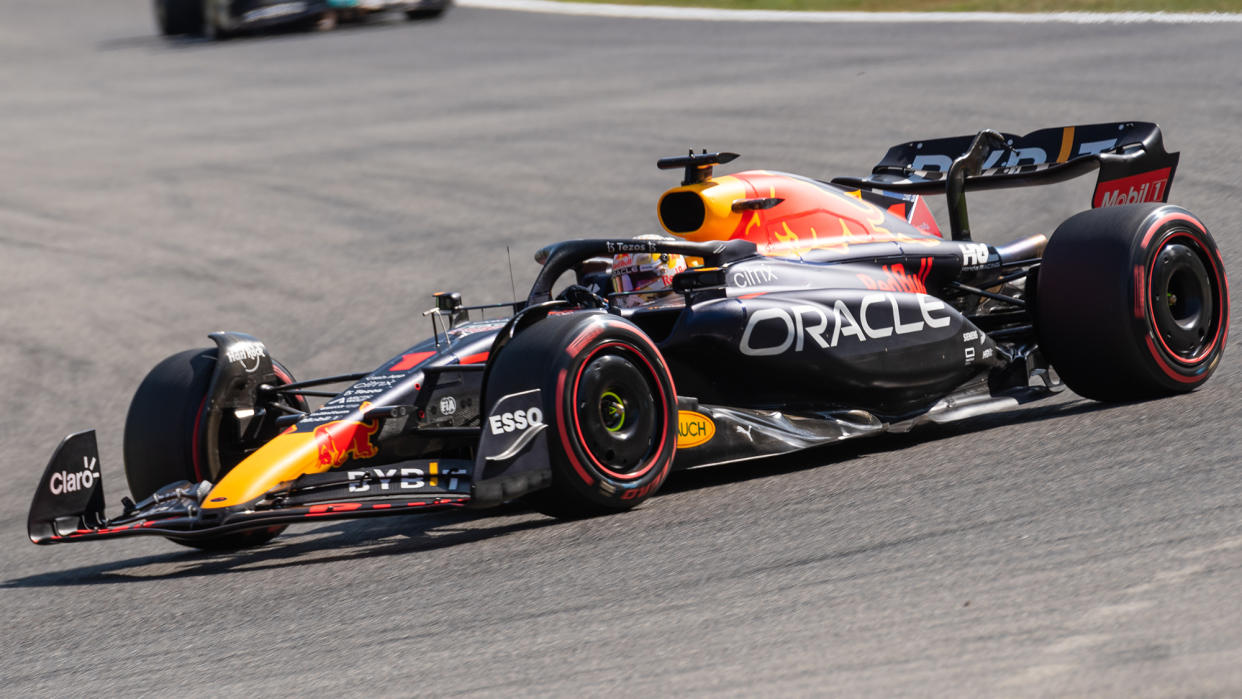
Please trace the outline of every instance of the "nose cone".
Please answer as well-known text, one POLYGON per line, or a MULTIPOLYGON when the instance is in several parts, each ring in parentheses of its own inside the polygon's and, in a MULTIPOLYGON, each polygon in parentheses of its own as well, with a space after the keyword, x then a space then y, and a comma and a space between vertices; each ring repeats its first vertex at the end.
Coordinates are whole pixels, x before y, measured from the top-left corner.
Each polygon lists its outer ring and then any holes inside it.
POLYGON ((225 508, 251 502, 281 483, 293 480, 305 473, 316 473, 327 469, 319 464, 317 445, 313 435, 309 432, 280 434, 245 459, 225 475, 207 496, 204 508, 225 508))
POLYGON ((673 188, 662 194, 658 204, 658 216, 662 226, 667 232, 693 242, 700 242, 712 240, 726 240, 734 237, 742 222, 742 214, 732 211, 733 201, 748 198, 747 188, 743 182, 735 178, 726 176, 690 185, 673 188))

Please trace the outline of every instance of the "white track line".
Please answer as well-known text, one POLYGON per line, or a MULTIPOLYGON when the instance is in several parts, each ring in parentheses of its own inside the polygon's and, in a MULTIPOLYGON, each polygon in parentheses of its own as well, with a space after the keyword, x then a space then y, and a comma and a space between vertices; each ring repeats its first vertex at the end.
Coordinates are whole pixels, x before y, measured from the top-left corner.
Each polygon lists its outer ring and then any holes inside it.
POLYGON ((710 21, 815 23, 962 23, 966 22, 1015 23, 1124 24, 1144 23, 1167 24, 1242 23, 1242 14, 1208 13, 1085 13, 1069 12, 1040 14, 981 12, 807 12, 760 10, 729 10, 704 8, 575 3, 546 0, 454 0, 461 6, 552 14, 650 19, 710 21))

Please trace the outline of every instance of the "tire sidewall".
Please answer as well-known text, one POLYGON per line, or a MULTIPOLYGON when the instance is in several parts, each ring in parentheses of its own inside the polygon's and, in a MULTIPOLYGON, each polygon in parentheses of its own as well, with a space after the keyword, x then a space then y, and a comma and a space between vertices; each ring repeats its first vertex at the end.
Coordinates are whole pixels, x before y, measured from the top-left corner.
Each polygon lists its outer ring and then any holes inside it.
POLYGON ((198 433, 204 404, 216 363, 216 351, 213 347, 179 352, 158 363, 147 375, 136 390, 127 414, 123 443, 126 478, 132 495, 139 501, 164 486, 182 480, 194 482, 204 478, 196 466, 202 463, 198 433))
POLYGON ((624 508, 637 504, 658 490, 669 473, 676 445, 676 397, 672 379, 660 353, 651 341, 631 324, 613 316, 599 314, 589 322, 581 324, 568 338, 562 360, 553 369, 554 390, 553 439, 558 443, 551 451, 553 460, 561 462, 559 472, 573 489, 587 499, 605 506, 624 508), (595 361, 607 356, 620 356, 643 373, 650 389, 655 411, 655 430, 647 457, 636 467, 623 472, 614 469, 584 444, 581 403, 592 400, 582 392, 586 369, 595 361))
POLYGON ((1141 235, 1135 235, 1128 285, 1134 306, 1130 331, 1142 339, 1138 350, 1143 364, 1154 381, 1171 391, 1186 391, 1201 385, 1213 373, 1221 358, 1228 333, 1229 315, 1227 278, 1219 251, 1203 223, 1188 212, 1177 207, 1165 206, 1153 211, 1142 224, 1141 235), (1209 339, 1201 351, 1189 360, 1179 357, 1166 345, 1158 329, 1151 286, 1156 259, 1164 247, 1171 242, 1189 243, 1214 282, 1212 319, 1209 339))

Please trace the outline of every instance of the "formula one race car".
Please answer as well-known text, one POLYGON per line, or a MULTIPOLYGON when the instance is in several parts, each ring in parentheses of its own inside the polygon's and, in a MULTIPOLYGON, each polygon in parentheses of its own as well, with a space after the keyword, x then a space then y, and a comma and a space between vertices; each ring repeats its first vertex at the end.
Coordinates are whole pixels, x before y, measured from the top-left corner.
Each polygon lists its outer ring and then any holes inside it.
POLYGON ((216 347, 179 352, 158 364, 139 386, 129 411, 124 438, 125 469, 131 493, 117 516, 106 516, 94 432, 72 434, 56 450, 35 495, 28 521, 30 540, 42 544, 147 534, 206 549, 262 544, 289 523, 412 512, 437 507, 486 507, 521 498, 550 515, 577 517, 629 509, 655 494, 671 470, 765 457, 854 437, 1002 411, 1068 387, 1086 397, 1111 402, 1189 392, 1207 381, 1220 361, 1228 332, 1228 294, 1222 260, 1203 222, 1185 210, 1165 203, 1179 156, 1165 152, 1159 128, 1147 122, 1052 128, 1021 136, 984 131, 972 136, 905 143, 892 148, 868 177, 824 181, 764 170, 714 177, 711 169, 736 155, 700 153, 660 160, 661 168, 684 169, 685 180, 659 200, 660 221, 677 239, 574 240, 544 247, 535 257, 543 265, 525 301, 467 308, 456 293, 436 293, 431 336, 369 372, 296 382, 256 338, 237 333, 212 333, 216 347), (1099 169, 1093 208, 1065 220, 1050 236, 1035 234, 999 246, 972 240, 964 195, 972 190, 1056 181, 1099 169), (943 239, 919 193, 946 193, 952 239, 943 239), (652 286, 652 267, 688 259, 667 275, 668 289, 652 286), (470 312, 509 307, 513 314, 500 320, 470 320, 470 312), (328 399, 312 410, 307 397, 328 399), (574 283, 555 286, 570 271, 574 283))
POLYGON ((223 39, 243 31, 301 23, 329 29, 340 20, 355 20, 383 11, 402 11, 411 20, 439 17, 451 6, 453 0, 153 0, 157 26, 164 36, 187 35, 204 36, 210 39, 223 39))

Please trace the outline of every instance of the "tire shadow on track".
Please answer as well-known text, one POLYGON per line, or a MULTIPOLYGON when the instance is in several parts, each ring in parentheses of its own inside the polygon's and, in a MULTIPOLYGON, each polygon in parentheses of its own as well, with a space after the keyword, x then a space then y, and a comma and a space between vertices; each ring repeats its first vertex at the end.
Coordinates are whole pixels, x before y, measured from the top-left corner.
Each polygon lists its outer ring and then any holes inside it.
MULTIPOLYGON (((540 515, 517 502, 488 510, 459 510, 360 520, 344 520, 312 529, 286 533, 262 547, 231 552, 207 552, 178 548, 162 553, 10 579, 0 582, 0 588, 36 588, 118 584, 207 575, 230 574, 440 550, 543 527, 574 524, 540 515)), ((873 454, 896 451, 929 442, 991 429, 1083 415, 1120 406, 1078 399, 1046 405, 1030 406, 944 425, 925 425, 906 433, 889 433, 827 445, 773 457, 673 473, 655 497, 805 471, 829 464, 841 464, 873 454)))

